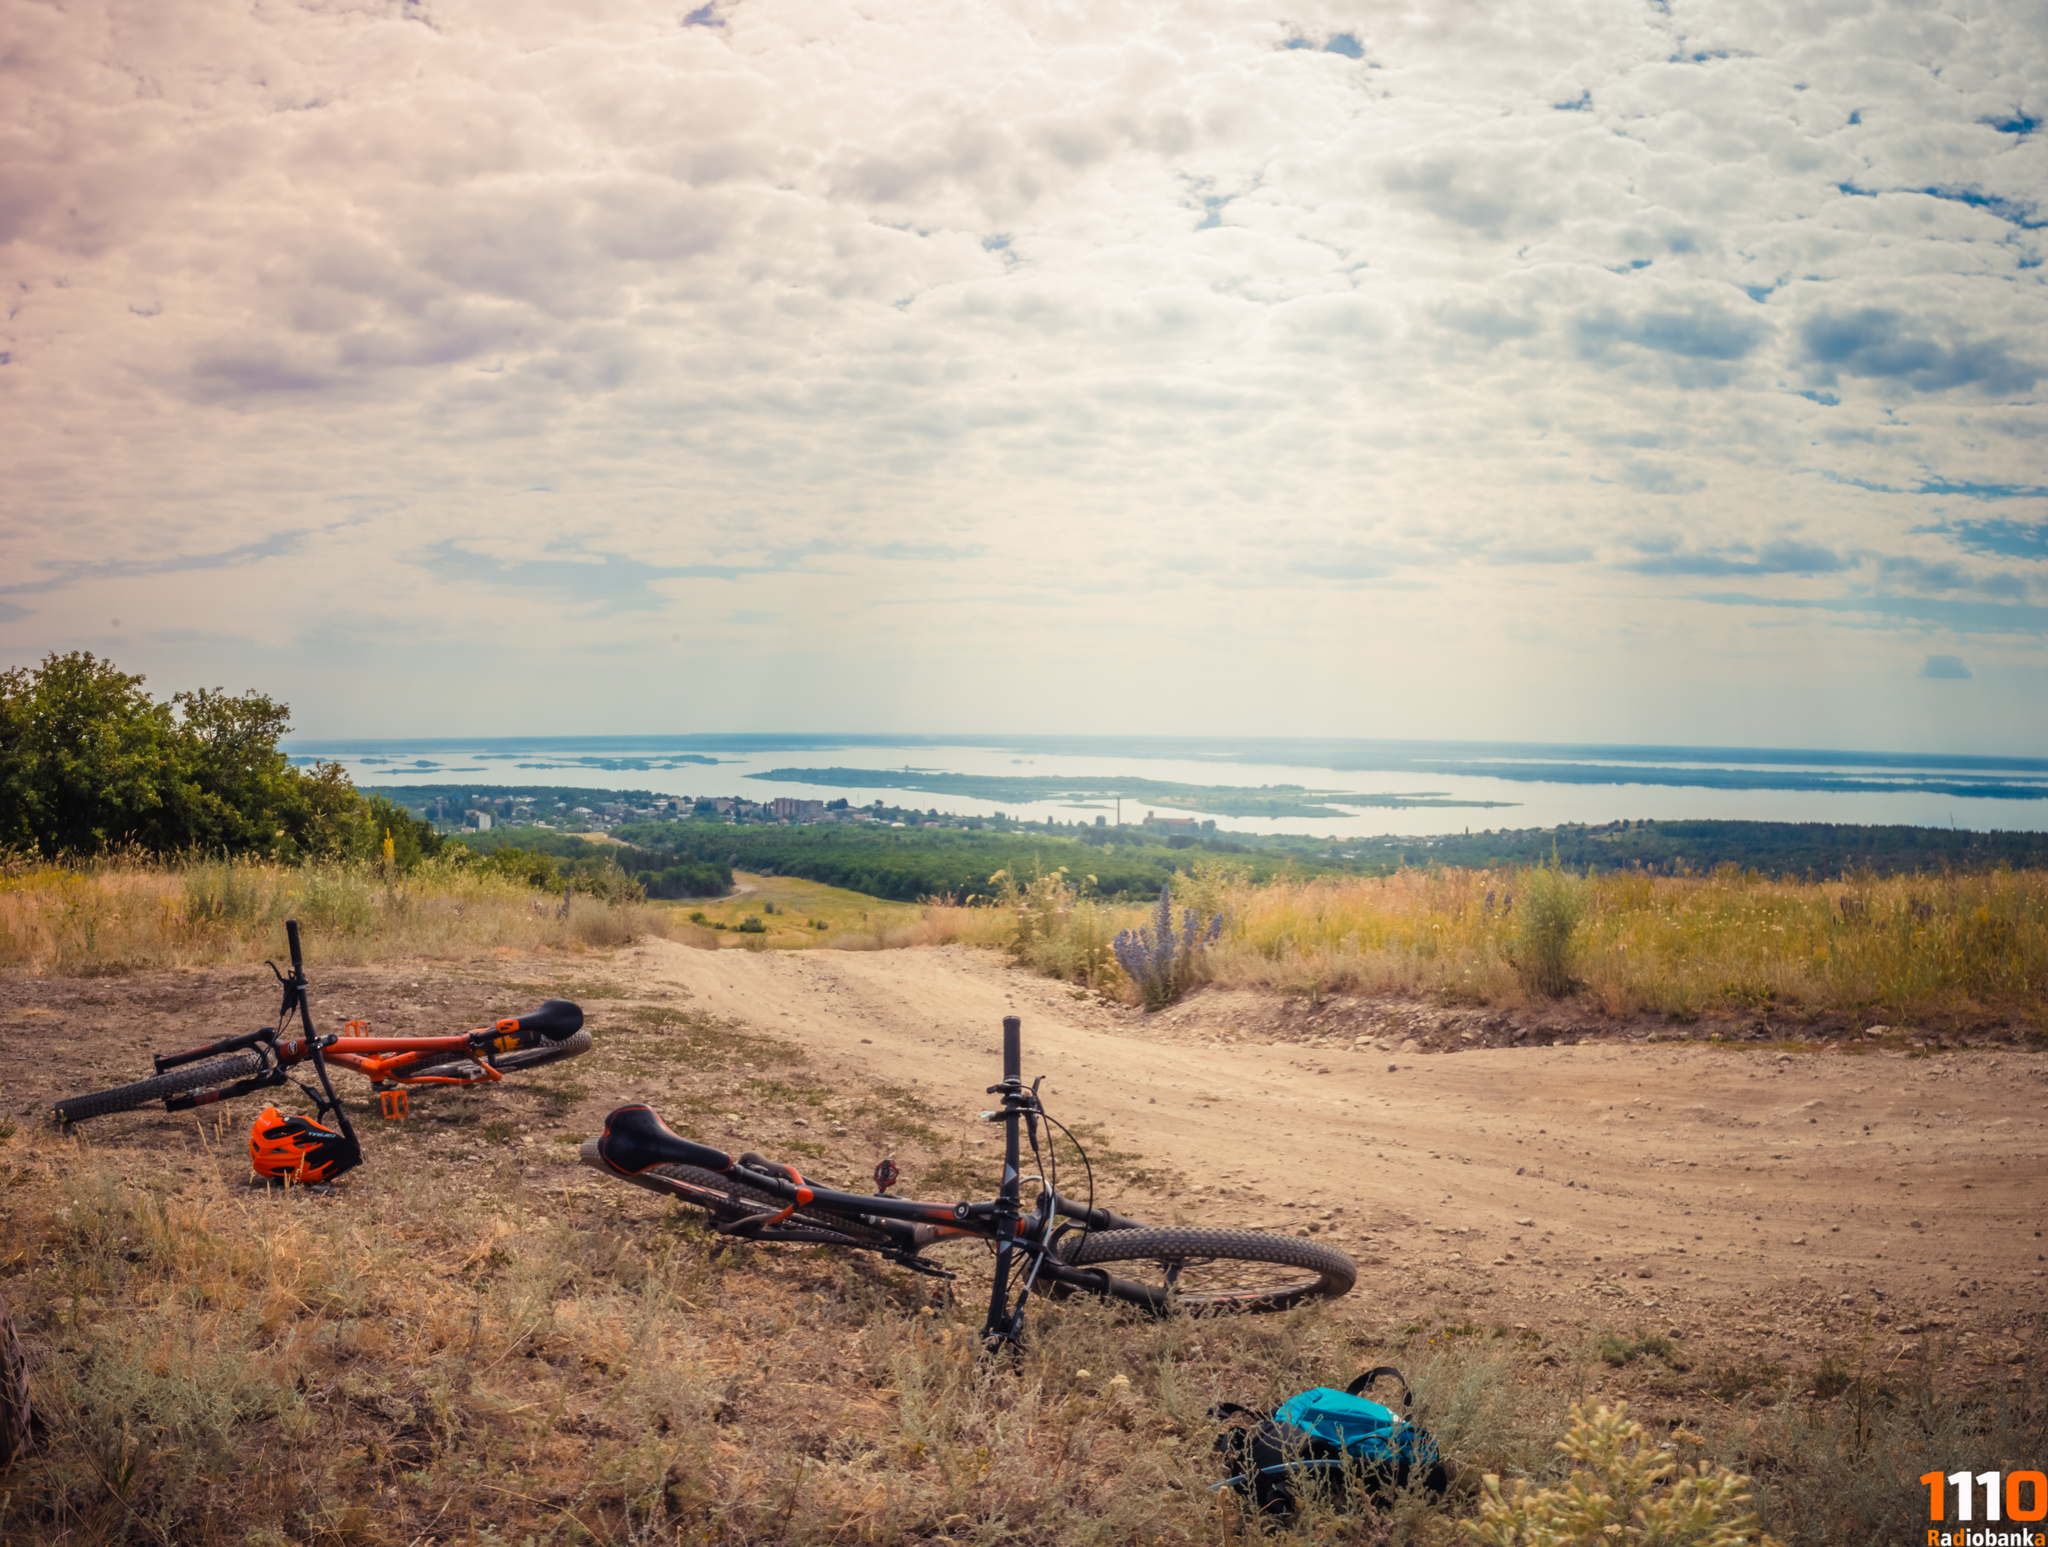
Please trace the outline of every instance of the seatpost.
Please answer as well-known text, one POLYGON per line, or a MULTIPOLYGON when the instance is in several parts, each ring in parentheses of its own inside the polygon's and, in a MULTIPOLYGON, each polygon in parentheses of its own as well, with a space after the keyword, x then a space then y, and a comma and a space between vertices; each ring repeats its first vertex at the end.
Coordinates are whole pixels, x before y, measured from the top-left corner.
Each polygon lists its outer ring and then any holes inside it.
POLYGON ((1016 1345, 1020 1339, 1023 1310, 1021 1301, 1013 1313, 1008 1305, 1010 1277, 1013 1269, 1020 1209, 1020 1119, 1032 1101, 1021 1081, 1021 1019, 1013 1015, 1003 1018, 1003 1082, 987 1091, 1004 1098, 1000 1118, 1004 1126, 1004 1170, 995 1210, 997 1253, 988 1317, 983 1330, 984 1345, 992 1352, 1005 1344, 1016 1345))

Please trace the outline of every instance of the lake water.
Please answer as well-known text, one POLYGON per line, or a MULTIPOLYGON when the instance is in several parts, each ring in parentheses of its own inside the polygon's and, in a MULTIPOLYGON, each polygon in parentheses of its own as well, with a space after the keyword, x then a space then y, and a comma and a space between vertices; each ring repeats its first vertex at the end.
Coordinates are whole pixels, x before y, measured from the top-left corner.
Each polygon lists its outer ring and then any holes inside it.
MULTIPOLYGON (((1219 829, 1342 837, 1409 836, 1632 819, 1722 819, 2048 830, 2048 760, 1808 751, 1424 742, 1052 737, 651 736, 641 737, 293 741, 285 748, 297 757, 338 760, 366 791, 411 784, 546 785, 649 790, 672 796, 738 795, 761 802, 779 796, 870 801, 957 813, 1073 821, 1120 815, 1114 800, 986 800, 901 789, 806 784, 749 777, 777 768, 828 768, 1049 776, 1097 781, 1136 777, 1210 786, 1295 785, 1338 793, 1324 804, 1346 809, 1345 796, 1428 800, 1408 808, 1351 807, 1339 818, 1217 816, 1219 829)), ((1121 819, 1138 820, 1148 807, 1125 798, 1121 819)))

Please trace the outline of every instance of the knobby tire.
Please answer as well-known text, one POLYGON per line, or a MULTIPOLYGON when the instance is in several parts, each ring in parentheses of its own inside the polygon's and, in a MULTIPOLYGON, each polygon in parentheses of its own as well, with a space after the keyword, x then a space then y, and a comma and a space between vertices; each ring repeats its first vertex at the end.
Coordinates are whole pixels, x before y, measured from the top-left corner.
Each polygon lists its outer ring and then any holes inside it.
POLYGON ((55 1120, 64 1125, 90 1118, 135 1109, 187 1091, 225 1085, 257 1074, 265 1061, 252 1051, 177 1068, 148 1079, 54 1103, 55 1120))
POLYGON ((1279 1311, 1316 1298, 1337 1298, 1356 1284, 1357 1267, 1345 1253, 1327 1244, 1297 1237, 1259 1232, 1190 1227, 1163 1227, 1090 1232, 1067 1243, 1061 1255, 1072 1267, 1110 1267, 1117 1264, 1147 1264, 1157 1271, 1131 1276, 1153 1288, 1172 1288, 1174 1303, 1187 1310, 1279 1311))

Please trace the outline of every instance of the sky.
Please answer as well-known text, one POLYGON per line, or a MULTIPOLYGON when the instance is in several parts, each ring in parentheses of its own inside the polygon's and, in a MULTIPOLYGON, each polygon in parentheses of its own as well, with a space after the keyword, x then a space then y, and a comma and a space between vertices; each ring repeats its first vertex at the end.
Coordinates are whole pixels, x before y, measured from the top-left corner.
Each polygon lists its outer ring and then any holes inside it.
POLYGON ((0 1, 0 668, 84 648, 173 688, 257 688, 291 704, 300 736, 872 730, 1419 737, 2048 753, 2048 299, 2048 5, 1551 0, 1546 4, 975 3, 712 0, 708 3, 0 1))

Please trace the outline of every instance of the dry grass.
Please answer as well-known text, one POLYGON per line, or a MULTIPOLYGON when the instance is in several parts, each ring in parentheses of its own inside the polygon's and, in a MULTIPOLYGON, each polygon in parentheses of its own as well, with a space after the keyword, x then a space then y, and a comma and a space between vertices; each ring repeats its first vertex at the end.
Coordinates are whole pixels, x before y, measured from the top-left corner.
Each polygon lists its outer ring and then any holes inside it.
MULTIPOLYGON (((1712 1012, 1845 1012, 1912 1019, 2006 1015, 2037 1022, 2048 991, 2048 872, 2009 872, 1814 883, 1767 880, 1731 872, 1694 878, 1615 874, 1583 879, 1528 871, 1405 870, 1385 878, 1278 879, 1259 887, 1214 869, 1181 878, 1175 902, 1226 917, 1222 939, 1201 959, 1200 970, 1220 985, 1295 993, 1379 993, 1501 1005, 1528 1003, 1544 975, 1532 957, 1550 941, 1531 929, 1526 899, 1545 884, 1568 890, 1580 917, 1555 965, 1573 996, 1610 1015, 1659 1014, 1681 1022, 1712 1012)), ((1104 933, 1143 922, 1142 908, 1106 909, 1070 894, 1049 906, 973 912, 999 919, 1013 952, 1041 970, 1121 989, 1115 967, 1074 968, 1104 933)))
MULTIPOLYGON (((1554 1446, 1583 1377, 1537 1363, 1534 1339, 1486 1329, 1377 1326, 1364 1302, 1245 1320, 1142 1320, 1086 1300, 1034 1307, 1032 1344, 1018 1365, 985 1359, 976 1344, 986 1278, 970 1271, 951 1300, 899 1269, 821 1250, 732 1247, 637 1191, 583 1191, 565 1156, 516 1148, 417 1165, 403 1178, 366 1172, 330 1195, 261 1192, 245 1184, 236 1131, 203 1128, 150 1171, 39 1131, 0 1138, 0 1273, 28 1344, 46 1444, 0 1479, 0 1542, 13 1543, 412 1547, 420 1543, 1176 1544, 1246 1539, 1234 1505, 1217 1495, 1209 1407, 1223 1399, 1263 1407, 1376 1362, 1404 1366, 1417 1392, 1417 1413, 1459 1468, 1447 1506, 1404 1498, 1386 1515, 1309 1513, 1287 1541, 1446 1545, 1480 1506, 1482 1473, 1551 1483, 1563 1470, 1554 1446)), ((1833 1402, 1713 1403, 1694 1393, 1669 1449, 1755 1473, 1763 1524, 1788 1542, 1878 1547, 1911 1526, 1926 1497, 1912 1477, 1936 1464, 2026 1465, 2044 1440, 2039 1398, 1987 1402, 1936 1394, 1931 1371, 1905 1371, 1889 1389, 1857 1379, 1833 1402)))
MULTIPOLYGON (((1087 1302, 1034 1310, 1039 1336, 1016 1368, 978 1353, 981 1279, 934 1305, 929 1283, 854 1255, 728 1246, 634 1192, 568 1198, 528 1157, 424 1167, 402 1185, 366 1174, 329 1196, 264 1193, 244 1186, 233 1132, 149 1175, 40 1134, 5 1141, 8 1290, 29 1341, 51 1445, 6 1476, 0 1539, 77 1542, 410 1544, 422 1536, 471 1542, 1190 1542, 1215 1540, 1231 1509, 1215 1498, 1208 1406, 1226 1398, 1265 1404, 1354 1368, 1378 1343, 1318 1310, 1243 1322, 1146 1321, 1087 1302)), ((1415 1377, 1441 1436, 1496 1470, 1544 1465, 1542 1414, 1495 1353, 1430 1352, 1415 1377)))
POLYGON ((361 962, 397 956, 446 956, 493 948, 578 950, 608 948, 649 933, 709 945, 713 937, 667 907, 613 903, 578 893, 564 916, 561 900, 494 873, 430 861, 411 872, 390 877, 374 866, 313 864, 302 867, 238 861, 166 866, 115 859, 79 867, 25 865, 0 875, 0 969, 47 975, 88 975, 275 955, 287 916, 318 935, 326 961, 361 962))

